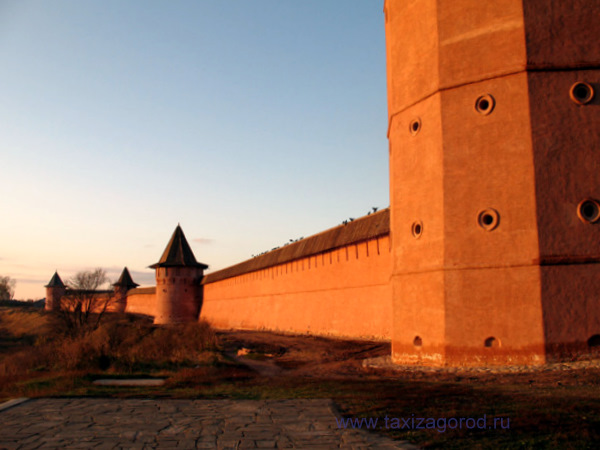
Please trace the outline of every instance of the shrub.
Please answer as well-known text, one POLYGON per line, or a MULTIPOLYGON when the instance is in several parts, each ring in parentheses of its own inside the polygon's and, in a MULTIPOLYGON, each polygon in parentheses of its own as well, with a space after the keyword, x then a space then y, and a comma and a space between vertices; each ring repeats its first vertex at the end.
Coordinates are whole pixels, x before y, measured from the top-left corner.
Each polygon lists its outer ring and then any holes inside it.
MULTIPOLYGON (((32 336, 36 339, 30 339, 27 346, 21 347, 0 361, 0 376, 21 374, 36 370, 44 371, 79 370, 95 371, 111 368, 123 371, 134 371, 196 366, 211 359, 205 355, 216 348, 216 335, 207 323, 192 323, 165 327, 153 325, 149 318, 112 314, 95 330, 84 334, 74 335, 65 330, 64 334, 56 330, 32 336)), ((17 327, 21 337, 30 330, 29 327, 17 327)))
POLYGON ((207 323, 191 323, 189 324, 165 327, 155 327, 132 346, 123 349, 118 355, 118 362, 132 370, 150 367, 161 368, 180 366, 191 366, 200 363, 203 359, 202 354, 207 351, 214 350, 216 346, 216 335, 207 323))

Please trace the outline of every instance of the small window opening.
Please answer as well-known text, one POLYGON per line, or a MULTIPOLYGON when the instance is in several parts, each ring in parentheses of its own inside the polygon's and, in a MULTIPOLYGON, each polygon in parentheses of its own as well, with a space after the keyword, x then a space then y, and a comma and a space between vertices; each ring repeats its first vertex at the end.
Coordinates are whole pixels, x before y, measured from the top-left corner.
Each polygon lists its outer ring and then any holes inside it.
POLYGON ((494 337, 488 337, 484 342, 484 346, 488 348, 496 348, 500 347, 500 341, 494 337))
POLYGON ((583 82, 577 82, 571 87, 570 94, 571 99, 576 103, 580 105, 584 105, 592 101, 594 97, 594 91, 591 85, 587 83, 583 82))
POLYGON ((488 209, 481 211, 478 216, 478 223, 483 229, 487 231, 491 231, 496 228, 499 224, 499 213, 495 209, 489 208, 488 209))
POLYGON ((475 110, 479 113, 483 115, 488 115, 493 111, 495 104, 495 100, 490 94, 486 94, 477 98, 475 105, 475 110))
POLYGON ((586 223, 593 223, 597 222, 600 218, 600 205, 597 200, 591 199, 586 199, 579 204, 577 212, 580 219, 581 220, 586 223))
POLYGON ((600 334, 595 334, 588 339, 587 344, 590 348, 595 347, 600 347, 600 334))
POLYGON ((420 131, 421 127, 421 122, 420 118, 417 118, 410 122, 409 129, 410 133, 414 136, 415 135, 420 131))
POLYGON ((412 224, 411 230, 412 234, 416 239, 420 238, 423 232, 423 225, 421 221, 417 221, 412 224))

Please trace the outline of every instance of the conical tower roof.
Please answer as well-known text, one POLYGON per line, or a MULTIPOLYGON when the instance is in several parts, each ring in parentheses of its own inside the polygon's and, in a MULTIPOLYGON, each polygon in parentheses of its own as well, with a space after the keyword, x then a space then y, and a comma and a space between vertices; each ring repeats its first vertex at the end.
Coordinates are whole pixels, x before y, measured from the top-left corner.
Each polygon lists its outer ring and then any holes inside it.
POLYGON ((44 287, 62 287, 64 288, 65 286, 57 272, 56 270, 55 273, 52 277, 48 284, 44 287))
POLYGON ((113 284, 113 286, 120 286, 130 289, 139 286, 139 284, 138 284, 133 281, 131 276, 126 266, 123 270, 119 279, 116 283, 113 284))
POLYGON ((165 267, 201 267, 205 269, 209 267, 202 263, 197 262, 191 249, 179 224, 175 230, 163 254, 158 263, 153 264, 150 268, 165 267))

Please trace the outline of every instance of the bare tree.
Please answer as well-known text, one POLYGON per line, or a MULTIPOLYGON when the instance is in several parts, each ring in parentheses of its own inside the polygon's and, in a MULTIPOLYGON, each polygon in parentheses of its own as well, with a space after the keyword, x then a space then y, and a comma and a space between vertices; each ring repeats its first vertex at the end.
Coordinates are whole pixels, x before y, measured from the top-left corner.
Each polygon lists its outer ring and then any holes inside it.
POLYGON ((0 300, 13 300, 15 292, 16 280, 12 279, 8 276, 0 276, 0 300))
POLYGON ((99 325, 113 297, 112 290, 99 290, 102 286, 109 283, 105 270, 99 268, 89 271, 85 271, 79 272, 67 282, 67 290, 65 295, 61 300, 60 314, 68 330, 74 334, 95 330, 99 325))

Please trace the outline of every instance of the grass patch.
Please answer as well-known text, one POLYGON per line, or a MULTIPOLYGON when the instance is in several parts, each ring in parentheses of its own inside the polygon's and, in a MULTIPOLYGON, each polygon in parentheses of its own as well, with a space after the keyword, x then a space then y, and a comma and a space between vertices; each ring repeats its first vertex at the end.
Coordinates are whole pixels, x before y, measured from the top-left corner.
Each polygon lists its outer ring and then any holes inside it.
POLYGON ((3 306, 0 309, 0 362, 7 355, 17 350, 21 347, 34 345, 38 339, 43 339, 51 330, 49 317, 44 315, 39 308, 28 306, 11 307, 3 306))

